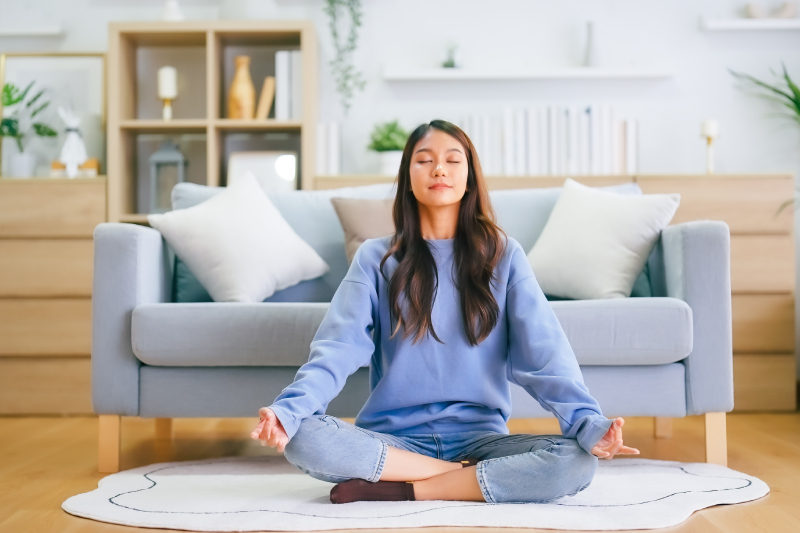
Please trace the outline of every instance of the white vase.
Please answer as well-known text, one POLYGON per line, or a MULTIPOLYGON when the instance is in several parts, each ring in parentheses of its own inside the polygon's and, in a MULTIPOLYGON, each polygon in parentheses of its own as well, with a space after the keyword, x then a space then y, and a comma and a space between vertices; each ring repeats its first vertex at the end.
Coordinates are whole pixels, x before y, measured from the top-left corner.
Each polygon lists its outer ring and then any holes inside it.
POLYGON ((29 178, 33 176, 36 164, 36 158, 34 154, 17 152, 10 154, 9 161, 9 169, 11 177, 24 178, 29 178))
POLYGON ((391 151, 383 151, 379 152, 380 162, 380 174, 385 175, 391 175, 395 176, 398 174, 403 152, 402 150, 393 150, 391 151))

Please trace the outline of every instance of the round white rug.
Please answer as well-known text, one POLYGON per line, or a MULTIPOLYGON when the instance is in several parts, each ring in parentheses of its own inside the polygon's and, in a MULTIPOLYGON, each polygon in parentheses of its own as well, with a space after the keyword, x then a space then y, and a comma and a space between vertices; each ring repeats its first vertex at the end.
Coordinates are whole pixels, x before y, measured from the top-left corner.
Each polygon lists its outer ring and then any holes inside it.
POLYGON ((680 524, 696 510, 719 504, 733 504, 757 499, 769 493, 769 487, 759 479, 718 465, 623 458, 602 461, 590 486, 576 495, 545 504, 450 501, 358 502, 332 505, 328 497, 333 484, 311 478, 294 467, 281 456, 239 457, 155 464, 116 473, 101 479, 96 490, 68 498, 61 507, 73 515, 122 525, 202 531, 298 531, 366 528, 398 528, 436 526, 468 526, 602 530, 659 528, 680 524))

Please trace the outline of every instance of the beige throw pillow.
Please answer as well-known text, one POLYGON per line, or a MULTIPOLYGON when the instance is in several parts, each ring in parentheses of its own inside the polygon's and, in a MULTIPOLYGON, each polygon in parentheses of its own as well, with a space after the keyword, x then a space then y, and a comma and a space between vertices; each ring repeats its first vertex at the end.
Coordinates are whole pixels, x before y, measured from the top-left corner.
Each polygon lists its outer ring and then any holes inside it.
POLYGON ((394 199, 379 200, 332 197, 331 201, 339 219, 345 234, 345 252, 350 265, 357 250, 366 239, 383 237, 395 234, 395 229, 392 217, 392 207, 394 199))

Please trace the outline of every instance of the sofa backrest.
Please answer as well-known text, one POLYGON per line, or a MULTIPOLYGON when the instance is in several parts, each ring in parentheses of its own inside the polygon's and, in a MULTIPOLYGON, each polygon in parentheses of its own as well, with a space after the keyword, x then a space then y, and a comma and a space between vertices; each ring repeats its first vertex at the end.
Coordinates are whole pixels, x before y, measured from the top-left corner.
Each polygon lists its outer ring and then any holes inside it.
MULTIPOLYGON (((396 190, 394 183, 321 190, 304 190, 267 193, 269 198, 291 226, 331 267, 330 271, 318 278, 307 280, 277 292, 264 301, 268 302, 329 302, 345 275, 349 267, 345 252, 344 233, 330 199, 334 197, 384 199, 394 198, 396 190)), ((518 240, 525 250, 530 250, 540 235, 561 192, 561 187, 489 191, 492 205, 497 215, 497 222, 508 235, 518 240)), ((173 302, 211 302, 211 298, 183 262, 176 258, 174 262, 173 289, 173 302)), ((210 187, 189 183, 179 183, 172 189, 172 209, 181 209, 194 206, 223 191, 223 187, 210 187)), ((642 194, 637 183, 626 183, 602 188, 624 194, 642 194)), ((636 282, 642 288, 647 282, 645 271, 636 282)))

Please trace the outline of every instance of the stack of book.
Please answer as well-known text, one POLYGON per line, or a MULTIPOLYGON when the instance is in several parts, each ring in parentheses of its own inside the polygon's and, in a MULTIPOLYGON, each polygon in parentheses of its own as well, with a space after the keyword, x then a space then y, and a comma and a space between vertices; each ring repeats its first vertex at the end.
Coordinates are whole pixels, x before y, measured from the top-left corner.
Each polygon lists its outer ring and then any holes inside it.
POLYGON ((302 56, 300 50, 280 50, 275 52, 275 120, 300 120, 302 111, 302 56))
POLYGON ((580 106, 561 106, 553 105, 518 108, 506 107, 501 117, 486 115, 470 115, 460 118, 457 125, 465 131, 476 147, 483 172, 486 176, 607 175, 630 175, 638 172, 638 129, 636 120, 615 120, 612 106, 608 104, 580 106))

